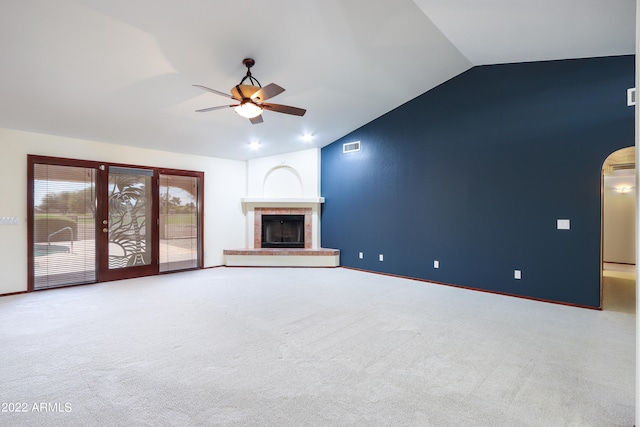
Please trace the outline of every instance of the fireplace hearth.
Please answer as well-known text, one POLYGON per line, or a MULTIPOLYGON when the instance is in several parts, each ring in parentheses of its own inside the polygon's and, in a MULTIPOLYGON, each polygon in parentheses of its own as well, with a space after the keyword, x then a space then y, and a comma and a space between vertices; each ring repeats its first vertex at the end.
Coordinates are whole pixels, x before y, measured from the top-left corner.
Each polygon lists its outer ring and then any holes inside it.
POLYGON ((305 248, 305 219, 304 215, 262 215, 262 237, 261 248, 305 248))
POLYGON ((248 242, 246 249, 224 249, 224 262, 226 266, 280 267, 336 267, 340 265, 340 251, 336 249, 321 248, 319 238, 319 219, 321 204, 325 202, 323 198, 274 199, 258 198, 242 198, 243 209, 247 212, 247 236, 253 239, 248 242), (274 231, 278 232, 277 228, 282 220, 279 216, 285 216, 286 221, 297 215, 297 220, 303 219, 302 224, 293 226, 295 239, 291 236, 291 232, 281 232, 281 239, 276 238, 270 231, 264 237, 263 228, 271 228, 262 220, 276 220, 274 231), (263 246, 263 236, 268 242, 263 246), (285 240, 300 240, 299 242, 290 242, 285 240))

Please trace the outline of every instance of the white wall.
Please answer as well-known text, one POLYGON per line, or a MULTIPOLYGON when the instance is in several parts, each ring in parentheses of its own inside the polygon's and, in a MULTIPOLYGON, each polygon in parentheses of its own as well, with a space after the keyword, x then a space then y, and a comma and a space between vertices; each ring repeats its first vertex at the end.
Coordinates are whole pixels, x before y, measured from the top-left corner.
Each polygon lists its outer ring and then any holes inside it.
POLYGON ((248 180, 247 197, 290 197, 294 198, 319 197, 320 193, 320 148, 314 148, 306 150, 250 160, 248 160, 248 180))
POLYGON ((204 234, 205 266, 223 265, 223 249, 243 247, 245 240, 246 225, 240 199, 246 195, 247 162, 172 153, 90 141, 59 137, 0 128, 0 209, 0 217, 18 217, 18 226, 0 226, 0 269, 2 276, 0 283, 0 294, 27 291, 27 154, 129 164, 134 165, 203 171, 205 175, 204 213, 204 234))
MULTIPOLYGON (((636 195, 635 191, 624 193, 620 193, 616 191, 609 176, 604 176, 603 212, 603 261, 606 262, 630 264, 635 264, 636 254, 635 233, 636 235, 635 225, 636 213, 635 215, 636 195)), ((633 179, 630 184, 634 183, 635 177, 633 179)))
POLYGON ((246 248, 254 248, 254 223, 256 207, 283 208, 312 208, 312 249, 321 248, 320 233, 320 203, 316 201, 311 201, 307 199, 318 199, 320 195, 320 170, 321 152, 318 147, 306 150, 249 160, 247 167, 247 197, 254 201, 245 203, 244 210, 246 214, 246 248))

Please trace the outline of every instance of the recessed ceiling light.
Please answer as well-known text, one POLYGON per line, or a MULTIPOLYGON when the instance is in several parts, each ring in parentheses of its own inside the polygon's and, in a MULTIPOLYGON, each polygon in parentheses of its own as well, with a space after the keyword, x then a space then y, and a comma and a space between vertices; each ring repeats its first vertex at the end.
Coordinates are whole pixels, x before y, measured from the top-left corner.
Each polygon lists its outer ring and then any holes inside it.
POLYGON ((260 143, 258 141, 254 141, 249 144, 250 149, 254 151, 259 149, 260 147, 260 143))
POLYGON ((305 133, 302 137, 302 138, 304 142, 311 142, 313 139, 313 135, 310 133, 305 133))

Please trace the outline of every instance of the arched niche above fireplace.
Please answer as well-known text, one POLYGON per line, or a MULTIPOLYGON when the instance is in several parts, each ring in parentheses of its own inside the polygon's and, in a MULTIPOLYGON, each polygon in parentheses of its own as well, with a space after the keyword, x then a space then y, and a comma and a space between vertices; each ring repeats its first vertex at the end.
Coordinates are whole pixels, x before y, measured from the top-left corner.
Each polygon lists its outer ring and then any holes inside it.
POLYGON ((301 197, 303 193, 303 186, 301 176, 295 168, 288 166, 277 166, 270 169, 265 175, 263 185, 263 191, 264 197, 284 197, 293 198, 301 197))

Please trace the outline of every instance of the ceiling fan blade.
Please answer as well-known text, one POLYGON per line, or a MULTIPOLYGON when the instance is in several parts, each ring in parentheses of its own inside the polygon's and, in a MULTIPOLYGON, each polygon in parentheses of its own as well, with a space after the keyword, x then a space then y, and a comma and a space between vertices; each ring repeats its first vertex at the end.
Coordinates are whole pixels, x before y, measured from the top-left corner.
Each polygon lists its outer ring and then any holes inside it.
POLYGON ((194 87, 198 87, 202 89, 218 95, 233 99, 234 99, 231 95, 223 92, 200 85, 193 85, 194 87))
POLYGON ((238 106, 240 104, 235 104, 233 105, 226 105, 222 106, 212 107, 196 110, 194 111, 199 112, 205 112, 223 109, 227 108, 234 107, 238 106))
POLYGON ((260 89, 254 93, 251 97, 254 101, 262 102, 275 96, 285 91, 285 89, 273 83, 271 83, 260 89))
POLYGON ((306 113, 305 109, 284 105, 278 104, 264 103, 259 106, 265 109, 276 112, 294 115, 298 116, 302 116, 306 113))
POLYGON ((253 118, 251 118, 249 119, 252 124, 258 124, 263 122, 263 119, 261 114, 253 118))

